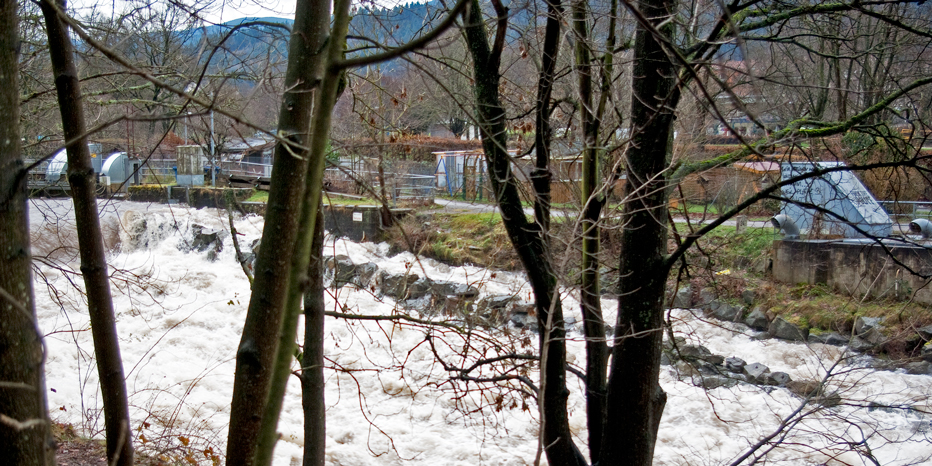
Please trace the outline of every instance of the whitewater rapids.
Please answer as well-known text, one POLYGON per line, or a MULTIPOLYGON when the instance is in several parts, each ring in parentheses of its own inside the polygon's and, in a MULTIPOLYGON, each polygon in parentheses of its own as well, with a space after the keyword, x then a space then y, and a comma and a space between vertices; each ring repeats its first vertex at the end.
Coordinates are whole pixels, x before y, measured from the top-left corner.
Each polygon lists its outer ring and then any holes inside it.
MULTIPOLYGON (((236 352, 249 299, 249 284, 235 258, 226 211, 122 202, 102 203, 101 219, 108 248, 117 323, 127 382, 135 445, 149 453, 177 459, 188 457, 209 464, 213 456, 224 454, 236 352), (226 233, 215 261, 187 246, 194 224, 226 233)), ((426 328, 328 318, 326 332, 327 462, 332 465, 532 465, 537 453, 538 414, 535 402, 522 398, 517 382, 509 390, 463 391, 464 385, 453 385, 425 341, 426 328)), ((841 406, 819 410, 797 424, 768 458, 768 465, 872 464, 857 453, 841 451, 851 445, 873 454, 883 465, 905 465, 925 461, 932 453, 930 403, 932 377, 861 369, 857 358, 834 364, 846 356, 843 348, 752 339, 746 329, 704 322, 688 310, 671 311, 677 335, 725 357, 734 356, 788 373, 794 380, 821 380, 831 370, 828 386, 843 398, 841 406)), ((59 200, 35 200, 29 208, 36 268, 36 308, 47 347, 46 367, 49 408, 55 421, 72 423, 90 435, 102 436, 103 420, 89 321, 81 289, 71 203, 59 200)), ((704 391, 674 366, 664 366, 660 383, 669 396, 660 426, 655 465, 730 464, 799 407, 801 400, 785 389, 747 385, 704 391)), ((389 258, 387 245, 327 239, 324 255, 347 255, 356 263, 374 262, 382 270, 399 273, 408 270, 422 276, 478 286, 482 296, 510 294, 527 299, 530 292, 522 275, 471 267, 452 267, 404 253, 389 258)), ((275 465, 301 464, 303 435, 299 382, 292 377, 279 427, 282 436, 275 453, 275 465)), ((328 309, 361 314, 405 313, 394 301, 348 285, 327 294, 328 309)), ((586 444, 585 410, 581 382, 570 374, 569 420, 578 444, 586 444)), ((262 217, 236 217, 236 228, 245 249, 262 234, 262 217)), ((438 354, 455 363, 466 341, 452 332, 438 332, 438 354)), ((584 367, 584 343, 576 325, 569 330, 569 363, 584 367)), ((563 293, 569 321, 579 321, 578 304, 572 292, 563 293)), ((509 333, 519 351, 537 337, 514 330, 509 333)), ((613 321, 615 301, 604 299, 607 321, 613 321)), ((485 336, 507 340, 499 331, 485 336)))

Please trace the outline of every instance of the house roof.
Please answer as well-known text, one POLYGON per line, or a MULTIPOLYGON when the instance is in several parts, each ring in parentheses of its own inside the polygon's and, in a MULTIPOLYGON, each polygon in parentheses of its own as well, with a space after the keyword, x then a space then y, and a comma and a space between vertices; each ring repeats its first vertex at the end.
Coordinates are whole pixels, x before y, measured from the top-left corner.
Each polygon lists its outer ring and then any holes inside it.
POLYGON ((744 170, 759 173, 772 173, 774 172, 779 173, 781 168, 779 162, 767 161, 760 161, 758 162, 739 162, 734 164, 734 167, 740 170, 744 170))

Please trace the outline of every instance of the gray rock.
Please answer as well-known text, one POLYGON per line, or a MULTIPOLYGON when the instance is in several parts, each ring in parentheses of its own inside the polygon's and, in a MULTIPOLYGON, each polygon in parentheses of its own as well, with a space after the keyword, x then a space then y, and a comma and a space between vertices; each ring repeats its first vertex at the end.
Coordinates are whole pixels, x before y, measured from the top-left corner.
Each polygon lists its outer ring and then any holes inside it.
POLYGON ((856 318, 854 325, 855 335, 860 336, 865 333, 869 330, 873 328, 878 328, 882 327, 883 318, 868 317, 864 317, 860 316, 856 318))
POLYGON ((779 371, 770 373, 767 377, 767 382, 771 385, 784 386, 792 380, 789 374, 782 372, 779 371))
POLYGON ((743 370, 744 374, 748 377, 749 381, 757 383, 762 383, 766 381, 766 377, 770 372, 769 368, 763 364, 757 363, 753 363, 745 366, 743 370))
POLYGON ((537 319, 537 317, 524 311, 516 311, 511 314, 509 321, 518 329, 525 328, 533 332, 537 332, 539 329, 537 319))
POLYGON ((411 299, 413 300, 422 298, 431 292, 432 288, 432 282, 429 278, 425 277, 424 278, 420 278, 413 283, 409 285, 406 294, 405 299, 411 299))
POLYGON ((684 359, 704 359, 704 358, 712 355, 711 351, 705 347, 700 345, 680 345, 679 348, 680 357, 684 359))
POLYGON ((927 341, 922 347, 920 351, 920 355, 923 360, 930 362, 932 362, 932 341, 927 341))
POLYGON ((907 373, 917 375, 928 375, 932 374, 932 363, 925 361, 916 361, 905 364, 903 367, 907 373))
POLYGON ((730 388, 735 386, 740 382, 736 378, 719 375, 705 375, 694 378, 694 381, 699 382, 695 384, 707 390, 724 387, 725 388, 730 388))
POLYGON ((379 275, 379 283, 382 294, 400 300, 408 299, 408 288, 421 278, 416 274, 411 273, 403 274, 391 274, 382 270, 379 275))
POLYGON ((855 336, 849 341, 848 346, 851 350, 858 352, 867 352, 871 351, 876 347, 870 343, 859 337, 855 336))
POLYGON ((511 307, 516 299, 515 295, 493 295, 482 298, 477 305, 479 311, 482 312, 487 309, 492 309, 505 310, 511 307))
POLYGON ((768 332, 775 337, 781 339, 791 341, 799 341, 803 342, 807 341, 808 335, 808 329, 801 328, 788 322, 782 318, 778 317, 771 322, 768 328, 768 332))
POLYGON ((373 279, 378 271, 378 267, 375 263, 367 262, 367 263, 356 265, 356 272, 354 282, 359 288, 367 288, 372 285, 373 279))
POLYGON ((928 325, 917 329, 917 332, 923 340, 927 341, 932 340, 932 325, 928 325))
MULTIPOLYGON (((442 301, 441 310, 444 316, 451 317, 465 317, 476 314, 474 302, 466 298, 458 296, 444 296, 442 301)), ((485 315, 480 315, 481 318, 492 324, 501 322, 501 316, 497 313, 490 313, 485 315)))
POLYGON ((700 290, 698 302, 696 304, 697 307, 704 310, 709 309, 709 305, 714 301, 716 297, 714 291, 710 289, 707 288, 700 290))
POLYGON ((469 285, 460 283, 443 281, 436 281, 431 284, 430 293, 437 296, 455 296, 470 299, 474 299, 478 297, 480 291, 476 287, 469 285))
POLYGON ((224 231, 206 229, 203 225, 192 224, 191 228, 192 236, 192 240, 188 246, 189 250, 200 252, 207 251, 207 259, 211 262, 216 261, 219 253, 223 250, 223 239, 225 235, 224 231))
POLYGON ((745 360, 735 357, 730 357, 725 359, 723 364, 725 369, 731 372, 738 373, 743 373, 743 369, 747 364, 745 360))
POLYGON ((687 309, 692 307, 692 290, 690 286, 684 286, 686 287, 679 288, 674 294, 670 307, 672 308, 687 309))
POLYGON ((712 311, 712 315, 716 318, 723 321, 734 322, 738 321, 742 316, 744 312, 743 308, 739 306, 734 306, 727 303, 721 303, 718 307, 712 311))
POLYGON ((764 311, 759 307, 755 307, 744 320, 744 323, 752 329, 763 331, 768 329, 770 323, 764 311))
POLYGON ((749 306, 753 304, 756 299, 756 293, 752 290, 744 290, 741 294, 742 301, 749 306))
POLYGON ((331 286, 338 288, 344 285, 354 283, 357 274, 355 265, 347 255, 338 255, 326 259, 324 264, 328 274, 332 274, 331 286))
POLYGON ((836 346, 843 346, 848 344, 849 339, 835 332, 817 335, 809 333, 808 342, 811 343, 818 343, 836 346))

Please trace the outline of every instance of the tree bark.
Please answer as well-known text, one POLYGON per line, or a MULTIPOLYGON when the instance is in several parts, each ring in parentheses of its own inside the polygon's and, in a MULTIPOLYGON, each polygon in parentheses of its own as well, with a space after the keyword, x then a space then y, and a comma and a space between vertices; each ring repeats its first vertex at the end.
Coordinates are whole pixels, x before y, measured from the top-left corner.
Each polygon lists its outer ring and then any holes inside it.
POLYGON ((657 27, 664 40, 673 40, 674 24, 668 20, 675 11, 675 0, 640 0, 637 7, 654 27, 650 29, 639 23, 636 33, 632 84, 631 129, 632 139, 627 154, 626 166, 628 175, 626 184, 619 275, 619 303, 608 385, 601 465, 651 465, 659 424, 666 398, 659 381, 665 283, 669 270, 665 260, 667 235, 667 202, 669 194, 665 173, 669 165, 675 109, 679 101, 678 68, 670 59, 661 40, 650 30, 657 27))
POLYGON ((285 79, 285 91, 280 109, 278 134, 287 141, 276 145, 270 192, 263 233, 263 246, 258 253, 252 294, 237 357, 227 454, 227 465, 252 465, 255 459, 259 430, 267 403, 289 287, 289 276, 304 196, 308 161, 304 155, 310 142, 310 124, 313 105, 322 72, 321 64, 326 51, 325 45, 329 32, 330 2, 325 0, 299 0, 297 4, 294 24, 289 45, 289 61, 285 79))
POLYGON ((586 384, 587 422, 589 441, 590 459, 593 464, 599 463, 603 431, 608 350, 606 340, 601 306, 600 263, 600 234, 599 221, 602 203, 598 188, 599 171, 598 166, 599 151, 598 144, 600 122, 596 113, 593 84, 592 55, 590 50, 589 15, 588 5, 585 0, 576 0, 573 4, 573 27, 575 34, 575 65, 578 78, 578 91, 583 141, 581 195, 583 206, 581 218, 582 236, 581 263, 580 304, 586 339, 586 384))
POLYGON ((304 413, 304 466, 323 466, 325 462, 326 425, 325 420, 326 408, 324 394, 324 377, 323 373, 324 355, 323 346, 325 313, 322 253, 324 234, 323 210, 319 208, 316 221, 308 271, 308 287, 304 295, 305 334, 304 341, 304 350, 301 363, 302 402, 304 413))
POLYGON ((6 417, 0 419, 0 456, 6 464, 33 466, 44 466, 54 464, 54 442, 51 436, 44 382, 44 351, 41 334, 37 326, 33 296, 27 208, 26 173, 20 145, 19 122, 20 101, 18 80, 19 66, 18 60, 19 36, 17 12, 18 2, 11 0, 0 0, 0 110, 9 124, 0 125, 0 216, 3 220, 0 224, 0 414, 6 417))
POLYGON ((544 233, 549 231, 551 207, 551 174, 549 168, 550 150, 552 131, 550 120, 552 92, 555 78, 555 74, 560 41, 561 29, 560 22, 563 9, 560 0, 547 0, 547 14, 540 72, 538 82, 535 120, 535 169, 532 175, 532 182, 535 194, 535 218, 544 233))
POLYGON ((53 71, 64 132, 68 162, 68 178, 74 203, 76 227, 80 252, 81 270, 85 285, 104 410, 108 464, 128 466, 133 464, 132 440, 124 372, 121 358, 104 247, 96 202, 96 178, 87 141, 83 104, 72 44, 66 26, 58 15, 65 10, 64 0, 55 5, 49 0, 42 0, 40 4, 45 20, 53 71))
POLYGON ((493 190, 508 235, 525 269, 535 297, 540 329, 539 342, 542 360, 540 392, 538 396, 542 424, 542 441, 549 464, 557 465, 585 465, 586 461, 573 442, 569 427, 567 404, 565 331, 561 303, 555 292, 557 281, 540 225, 529 223, 525 217, 507 149, 507 134, 505 126, 505 112, 499 97, 501 47, 503 43, 507 22, 507 10, 497 1, 493 2, 498 15, 495 48, 490 48, 478 1, 472 0, 464 15, 464 25, 467 44, 472 57, 477 107, 477 118, 493 190))

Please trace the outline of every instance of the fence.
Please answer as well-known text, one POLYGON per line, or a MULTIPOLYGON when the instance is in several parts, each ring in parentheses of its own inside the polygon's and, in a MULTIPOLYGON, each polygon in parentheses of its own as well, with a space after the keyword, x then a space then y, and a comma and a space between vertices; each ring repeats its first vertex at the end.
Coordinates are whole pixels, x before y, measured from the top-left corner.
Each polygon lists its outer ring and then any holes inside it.
POLYGON ((878 202, 892 219, 897 220, 904 218, 910 220, 922 217, 927 219, 932 218, 932 202, 915 201, 879 200, 878 202))

